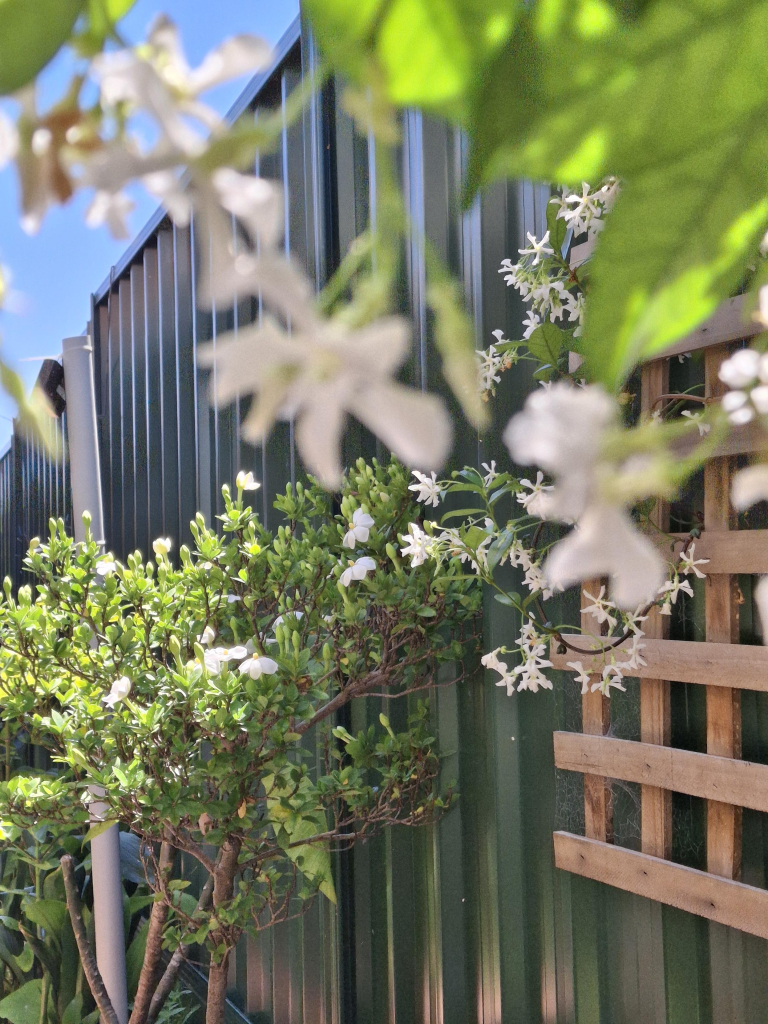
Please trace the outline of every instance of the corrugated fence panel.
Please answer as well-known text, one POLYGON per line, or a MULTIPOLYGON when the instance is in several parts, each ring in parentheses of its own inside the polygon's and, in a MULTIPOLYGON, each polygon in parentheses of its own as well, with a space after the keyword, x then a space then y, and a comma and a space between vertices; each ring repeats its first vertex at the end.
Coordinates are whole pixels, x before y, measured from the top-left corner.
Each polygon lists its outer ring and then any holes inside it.
MULTIPOLYGON (((553 869, 551 833, 563 799, 553 764, 551 731, 573 726, 567 684, 547 693, 506 696, 476 666, 458 687, 441 689, 432 700, 433 720, 444 752, 443 781, 457 783, 460 804, 438 827, 422 830, 394 830, 336 859, 339 908, 318 902, 307 916, 240 943, 232 962, 229 993, 234 1006, 260 1024, 747 1024, 768 1021, 765 945, 736 933, 729 940, 730 962, 711 965, 710 929, 698 918, 553 869)), ((197 369, 196 352, 231 330, 245 331, 263 315, 259 298, 244 297, 233 309, 203 309, 197 297, 210 270, 210 240, 157 215, 94 296, 92 318, 108 547, 122 557, 136 547, 149 554, 153 537, 169 534, 176 546, 189 540, 189 520, 199 508, 209 520, 221 510, 220 488, 241 469, 252 469, 263 485, 255 499, 267 526, 275 526, 272 497, 302 472, 290 423, 280 424, 260 448, 239 437, 251 399, 217 410, 208 399, 209 372, 197 369)), ((498 327, 513 335, 524 314, 518 297, 497 275, 501 259, 516 254, 528 231, 543 234, 548 191, 538 186, 497 184, 465 211, 458 197, 467 159, 466 140, 443 124, 408 112, 403 115, 399 166, 411 229, 405 248, 402 308, 413 320, 413 350, 404 374, 414 385, 446 393, 431 341, 432 321, 426 302, 425 236, 462 281, 479 342, 485 348, 498 327)), ((285 246, 321 287, 375 208, 376 170, 372 143, 356 134, 331 81, 291 126, 286 123, 276 151, 257 156, 256 170, 283 185, 285 246)), ((71 528, 66 463, 17 431, 0 464, 0 559, 3 573, 21 582, 20 560, 32 535, 45 535, 49 515, 62 515, 71 528)), ((275 66, 245 90, 240 112, 284 111, 287 96, 315 66, 315 50, 296 25, 279 44, 275 66)), ((458 428, 453 463, 504 461, 503 427, 532 386, 524 372, 506 374, 493 407, 494 423, 483 436, 458 428)), ((514 642, 520 624, 488 595, 484 619, 485 649, 514 642)), ((765 885, 764 822, 745 817, 745 860, 752 884, 765 885)), ((375 455, 381 448, 359 425, 351 424, 344 446, 348 455, 375 455)), ((745 740, 763 761, 768 721, 761 704, 745 740)), ((381 700, 356 708, 346 724, 355 729, 377 719, 381 700)), ((396 723, 405 720, 407 705, 389 700, 386 709, 396 723)), ((64 451, 66 423, 54 427, 53 450, 64 451)), ((579 795, 564 810, 578 813, 579 795)), ((563 619, 575 610, 564 602, 563 619)))

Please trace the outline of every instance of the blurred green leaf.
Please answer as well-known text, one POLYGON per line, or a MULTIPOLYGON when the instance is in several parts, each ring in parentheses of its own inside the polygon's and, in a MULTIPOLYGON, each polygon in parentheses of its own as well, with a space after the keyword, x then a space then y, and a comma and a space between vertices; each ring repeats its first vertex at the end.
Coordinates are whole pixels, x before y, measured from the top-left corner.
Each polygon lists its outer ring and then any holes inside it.
POLYGON ((768 6, 756 0, 702 0, 690 6, 666 0, 647 3, 629 26, 615 6, 603 0, 549 0, 532 4, 520 16, 515 34, 491 66, 473 103, 470 132, 474 141, 468 187, 508 174, 579 185, 582 180, 598 182, 607 174, 620 175, 626 185, 599 241, 593 264, 582 348, 592 376, 615 388, 638 359, 659 352, 696 326, 735 290, 768 224, 765 169, 768 158, 768 69, 763 44, 768 34, 768 6))
POLYGON ((0 0, 0 94, 6 95, 14 92, 31 81, 54 56, 70 37, 76 20, 83 7, 83 0, 0 0))
POLYGON ((383 73, 383 83, 388 99, 398 106, 418 105, 462 116, 467 109, 467 98, 479 76, 513 31, 519 0, 417 0, 306 0, 304 7, 309 14, 321 47, 333 64, 358 86, 368 86, 383 73))

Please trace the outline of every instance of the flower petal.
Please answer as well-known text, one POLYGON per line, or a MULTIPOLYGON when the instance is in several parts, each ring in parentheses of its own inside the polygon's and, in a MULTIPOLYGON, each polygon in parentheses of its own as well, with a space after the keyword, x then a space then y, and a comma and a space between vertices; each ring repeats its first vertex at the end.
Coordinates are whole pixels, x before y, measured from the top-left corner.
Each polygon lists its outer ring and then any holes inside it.
POLYGON ((407 465, 428 468, 441 467, 449 453, 452 439, 451 419, 441 399, 434 395, 422 393, 399 384, 375 384, 349 397, 347 406, 350 412, 376 435, 407 465))
POLYGON ((731 499, 734 509, 742 511, 763 500, 768 500, 768 465, 760 464, 745 468, 737 472, 733 478, 731 490, 731 499))
POLYGON ((340 458, 340 448, 345 418, 343 408, 320 402, 304 405, 296 426, 296 438, 302 459, 309 470, 318 477, 323 486, 329 489, 338 487, 344 474, 340 458))

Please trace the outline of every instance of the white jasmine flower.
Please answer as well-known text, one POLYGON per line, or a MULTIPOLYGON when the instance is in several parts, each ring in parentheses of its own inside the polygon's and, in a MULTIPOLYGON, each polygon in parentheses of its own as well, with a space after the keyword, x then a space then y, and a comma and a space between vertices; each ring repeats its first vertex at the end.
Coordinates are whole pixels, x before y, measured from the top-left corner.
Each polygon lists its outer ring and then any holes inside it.
POLYGON ((661 610, 661 614, 666 615, 671 615, 671 605, 676 604, 678 596, 681 592, 690 597, 695 596, 690 584, 687 580, 681 581, 677 575, 674 580, 668 580, 661 586, 658 592, 661 595, 667 595, 661 610))
POLYGON ((102 189, 96 191, 89 207, 85 215, 85 223, 90 227, 96 227, 106 224, 113 238, 118 239, 127 239, 132 236, 127 221, 127 217, 135 207, 135 203, 122 191, 112 192, 102 189))
POLYGON ((375 570, 376 564, 373 558, 365 556, 358 559, 342 572, 340 582, 342 586, 348 587, 352 581, 358 581, 364 579, 368 572, 375 570))
POLYGON ((593 692, 600 690, 603 694, 607 694, 612 687, 620 690, 626 693, 626 688, 622 685, 623 675, 621 670, 615 663, 604 667, 599 681, 593 684, 591 688, 593 692))
MULTIPOLYGON (((542 673, 541 668, 553 667, 550 661, 534 656, 528 656, 522 664, 515 667, 512 675, 518 677, 517 687, 518 691, 529 690, 535 693, 539 687, 546 689, 553 689, 553 683, 542 673)), ((509 694, 510 690, 509 684, 507 688, 509 694)))
POLYGON ((342 541, 343 546, 350 549, 355 549, 356 541, 365 542, 369 539, 370 529, 375 525, 372 517, 361 508, 357 508, 354 512, 349 528, 342 541))
POLYGON ((214 640, 216 635, 214 630, 210 625, 206 625, 202 633, 198 638, 199 643, 204 646, 209 646, 214 640))
POLYGON ((619 608, 633 609, 653 598, 664 577, 664 563, 654 545, 636 529, 616 493, 615 482, 623 467, 602 456, 603 439, 607 431, 616 429, 618 422, 617 404, 599 387, 574 388, 559 382, 546 391, 535 391, 527 400, 523 411, 510 421, 504 436, 513 458, 524 465, 536 464, 555 477, 554 489, 541 497, 547 517, 577 523, 575 529, 551 550, 544 569, 550 587, 567 587, 581 580, 610 575, 612 582, 612 599, 619 608))
POLYGON ((721 398, 721 405, 724 411, 728 414, 728 418, 730 422, 736 425, 744 424, 750 422, 754 417, 754 410, 749 403, 749 395, 744 391, 729 391, 721 398))
POLYGON ((158 557, 167 556, 172 548, 172 539, 168 537, 161 537, 153 541, 153 550, 158 557))
POLYGON ((567 225, 573 229, 574 235, 578 236, 592 226, 592 221, 601 217, 601 211, 588 183, 582 182, 582 195, 574 193, 563 198, 563 204, 567 205, 567 209, 561 213, 567 225))
POLYGON ((496 463, 493 459, 490 464, 482 463, 482 467, 486 472, 484 479, 484 483, 485 487, 490 487, 493 482, 498 476, 499 474, 496 469, 496 463))
POLYGON ((247 491, 254 491, 260 488, 260 482, 256 481, 252 472, 240 471, 236 477, 236 485, 238 490, 247 491))
POLYGON ((694 412, 690 410, 684 410, 681 416, 688 418, 697 425, 700 437, 704 437, 711 429, 711 425, 705 422, 703 418, 703 413, 699 412, 694 412))
POLYGON ((490 345, 487 351, 481 350, 475 350, 478 361, 478 373, 481 391, 493 391, 495 383, 500 383, 503 358, 497 351, 495 345, 490 345))
POLYGON ((122 702, 130 694, 132 686, 132 682, 128 676, 123 676, 113 682, 109 694, 101 700, 108 707, 113 708, 118 703, 122 702))
POLYGON ((95 567, 96 573, 100 576, 105 576, 110 575, 117 570, 117 563, 110 558, 102 558, 97 563, 95 567))
POLYGON ((263 674, 272 675, 278 671, 278 664, 271 658, 263 656, 251 657, 242 662, 239 667, 240 674, 248 674, 253 680, 257 679, 263 674))
POLYGON ((567 666, 576 673, 574 677, 576 682, 581 683, 581 691, 582 695, 588 693, 591 685, 591 678, 584 668, 581 661, 567 662, 567 666))
POLYGON ((753 383, 759 374, 764 383, 768 381, 768 363, 761 359, 760 353, 752 349, 740 349, 721 364, 718 375, 723 382, 733 389, 743 388, 753 383))
POLYGON ((696 560, 694 557, 695 549, 695 543, 692 543, 687 551, 683 551, 680 556, 677 565, 677 570, 680 575, 687 575, 693 572, 697 578, 705 578, 705 573, 698 568, 699 565, 708 564, 710 559, 700 559, 696 560))
POLYGON ((731 500, 734 508, 738 511, 742 511, 750 507, 759 501, 768 500, 768 464, 757 464, 738 471, 733 477, 731 489, 731 500))
POLYGON ((534 483, 527 479, 521 479, 520 484, 527 489, 527 492, 517 492, 516 499, 530 515, 534 515, 543 519, 547 519, 547 495, 554 490, 553 486, 543 484, 544 474, 539 470, 534 483))
POLYGON ((543 238, 539 241, 530 233, 525 234, 531 247, 518 250, 519 254, 526 256, 532 255, 534 258, 532 262, 534 266, 538 264, 542 257, 554 255, 554 250, 547 244, 549 241, 549 231, 547 231, 543 238))
POLYGON ((409 486, 408 490, 416 492, 416 501, 436 507, 441 499, 444 493, 441 489, 438 482, 434 470, 431 474, 431 478, 418 471, 413 471, 412 474, 418 482, 409 486))
POLYGON ((498 654, 502 648, 498 648, 482 657, 481 662, 485 668, 500 673, 501 679, 495 682, 496 686, 505 686, 509 697, 514 693, 515 685, 515 677, 514 673, 509 671, 507 663, 498 659, 498 654))
POLYGON ((401 550, 402 557, 411 557, 411 567, 415 568, 423 564, 431 555, 432 538, 427 535, 416 523, 409 523, 407 535, 401 535, 400 539, 405 545, 401 550))
POLYGON ((582 607, 582 612, 587 613, 596 618, 599 625, 607 621, 610 632, 615 629, 618 619, 610 613, 616 610, 616 606, 609 600, 605 598, 606 587, 602 585, 597 598, 585 589, 582 592, 585 597, 589 599, 592 603, 582 607))
POLYGON ((641 641, 642 633, 633 637, 631 646, 627 652, 628 656, 626 660, 616 663, 618 668, 624 673, 629 673, 633 671, 637 671, 640 667, 647 664, 639 652, 647 646, 641 641))
POLYGON ((503 666, 503 669, 506 669, 506 664, 499 661, 498 654, 503 648, 499 647, 494 650, 483 655, 481 659, 481 663, 484 667, 501 671, 499 666, 503 666))
POLYGON ((526 317, 523 321, 523 326, 525 329, 523 333, 523 339, 527 340, 531 335, 541 324, 541 319, 531 309, 526 313, 526 317))
POLYGON ((402 460, 409 464, 441 464, 450 448, 451 420, 441 400, 393 381, 392 375, 409 353, 407 322, 397 317, 384 318, 358 330, 348 330, 338 322, 322 321, 308 314, 304 324, 295 324, 291 336, 270 319, 225 336, 198 354, 202 365, 218 367, 212 384, 214 401, 219 405, 251 392, 257 395, 242 429, 244 438, 260 444, 276 419, 295 419, 297 443, 305 464, 328 487, 338 486, 343 474, 339 453, 347 413, 352 414, 373 432, 402 460))

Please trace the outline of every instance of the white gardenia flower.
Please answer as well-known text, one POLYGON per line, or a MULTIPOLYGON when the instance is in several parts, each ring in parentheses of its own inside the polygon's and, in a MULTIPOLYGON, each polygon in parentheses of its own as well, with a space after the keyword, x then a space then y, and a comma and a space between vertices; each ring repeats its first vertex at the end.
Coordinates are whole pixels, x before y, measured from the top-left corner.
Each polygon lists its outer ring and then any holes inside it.
POLYGON ((113 708, 118 703, 122 702, 130 694, 132 686, 132 682, 128 676, 123 676, 113 682, 112 686, 108 695, 101 700, 108 707, 113 708))
POLYGON ((734 508, 738 511, 742 511, 763 500, 768 500, 768 464, 757 464, 738 471, 733 477, 731 489, 731 501, 734 508))
POLYGON ((368 541, 370 530, 375 524, 373 518, 361 508, 354 510, 351 522, 349 524, 349 528, 342 541, 343 546, 350 549, 354 549, 357 541, 364 542, 368 541))
POLYGON ((409 490, 416 492, 416 501, 424 503, 436 507, 444 494, 437 481, 435 472, 433 471, 430 478, 423 473, 413 470, 412 475, 416 478, 417 483, 409 485, 409 490))
POLYGON ((405 545, 401 550, 402 557, 411 557, 411 567, 415 568, 423 564, 431 555, 432 538, 424 532, 418 524, 410 523, 408 527, 408 534, 399 536, 405 545))
POLYGON ((249 657, 240 664, 239 669, 240 673, 249 675, 251 679, 257 679, 263 674, 272 675, 278 671, 278 664, 271 658, 265 656, 249 657))
POLYGON ((591 684, 591 678, 584 668, 582 662, 578 661, 570 662, 566 663, 568 668, 570 668, 576 673, 575 677, 575 681, 581 684, 581 694, 583 695, 589 692, 591 684))
POLYGON ((240 471, 236 477, 236 485, 238 490, 247 491, 254 491, 260 488, 260 482, 256 481, 252 472, 240 471))
POLYGON ((172 539, 168 537, 160 537, 153 541, 153 550, 158 557, 167 556, 172 548, 172 539))
POLYGON ((214 649, 213 652, 220 663, 225 664, 232 660, 241 661, 247 657, 249 653, 246 647, 241 645, 237 645, 230 648, 221 646, 214 649))
POLYGON ((110 575, 117 570, 117 564, 112 558, 102 558, 97 563, 95 567, 96 573, 100 576, 105 576, 110 575))
POLYGON ((375 570, 376 564, 373 558, 365 556, 358 559, 342 572, 340 582, 342 586, 348 587, 352 581, 358 581, 364 579, 368 572, 375 570))
POLYGON ((511 419, 503 436, 514 460, 522 465, 537 465, 555 478, 553 491, 540 495, 537 512, 544 511, 547 518, 576 523, 574 530, 553 547, 543 568, 550 588, 566 588, 582 580, 610 576, 612 581, 611 598, 618 608, 633 609, 653 599, 665 576, 664 562, 653 544, 636 529, 616 493, 615 481, 625 473, 627 478, 634 478, 635 468, 609 461, 602 453, 604 435, 618 426, 618 405, 598 386, 575 388, 559 382, 546 391, 538 390, 528 397, 523 411, 511 419))
POLYGON ((441 399, 394 382, 392 376, 409 352, 409 328, 400 317, 386 317, 357 330, 349 330, 338 322, 322 320, 307 312, 303 323, 295 323, 291 336, 270 318, 219 338, 215 347, 208 346, 198 354, 201 365, 218 368, 212 382, 212 398, 220 405, 252 392, 257 396, 241 429, 245 439, 260 444, 276 419, 295 420, 297 444, 306 466, 329 488, 339 486, 343 473, 339 452, 347 414, 351 414, 377 435, 405 464, 441 464, 450 449, 452 423, 441 399))
POLYGON ((694 559, 695 543, 692 543, 687 551, 683 551, 680 556, 677 565, 677 570, 680 575, 687 575, 692 572, 697 578, 705 578, 705 572, 701 571, 697 566, 709 563, 710 559, 694 559))
POLYGON ((204 667, 211 675, 216 676, 220 674, 222 666, 222 664, 215 650, 208 650, 204 652, 204 667))
POLYGON ((206 625, 202 633, 198 638, 199 643, 204 646, 210 646, 213 642, 216 635, 214 630, 210 625, 206 625))

